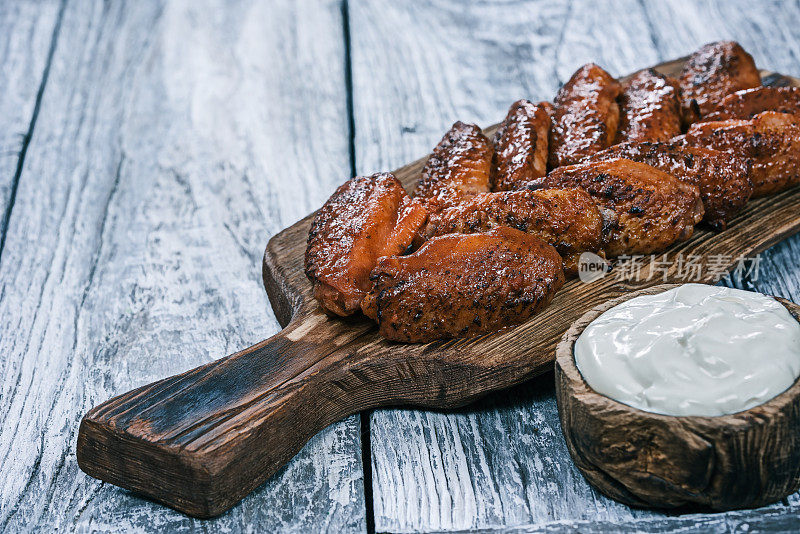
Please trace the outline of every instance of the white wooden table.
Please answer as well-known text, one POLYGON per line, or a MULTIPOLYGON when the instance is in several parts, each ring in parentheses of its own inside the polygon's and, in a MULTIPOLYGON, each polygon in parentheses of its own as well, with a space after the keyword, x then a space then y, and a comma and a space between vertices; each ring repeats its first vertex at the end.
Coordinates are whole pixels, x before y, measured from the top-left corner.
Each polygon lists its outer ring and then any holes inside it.
MULTIPOLYGON (((796 2, 571 1, 492 2, 426 1, 199 1, 1 0, 0 5, 0 531, 69 531, 376 532, 441 531, 534 532, 683 529, 690 531, 794 530, 800 528, 800 495, 756 511, 673 515, 630 509, 591 490, 569 459, 558 423, 551 374, 453 413, 392 409, 353 416, 323 431, 285 468, 226 515, 211 521, 195 520, 83 475, 77 466, 74 451, 79 419, 90 407, 120 392, 219 358, 279 330, 260 282, 260 258, 269 237, 319 206, 339 183, 354 174, 393 169, 428 152, 454 120, 496 123, 516 98, 547 99, 582 62, 595 61, 618 75, 686 54, 711 39, 738 39, 763 68, 800 75, 800 5, 796 2)), ((742 286, 800 301, 800 237, 779 244, 764 255, 758 278, 742 281, 742 286)))

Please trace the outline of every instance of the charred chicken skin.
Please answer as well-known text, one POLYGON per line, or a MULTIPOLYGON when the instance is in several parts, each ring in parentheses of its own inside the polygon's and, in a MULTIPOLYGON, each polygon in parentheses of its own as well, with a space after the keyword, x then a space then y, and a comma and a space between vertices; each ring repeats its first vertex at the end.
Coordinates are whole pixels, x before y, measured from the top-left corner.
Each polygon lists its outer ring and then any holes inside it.
POLYGON ((671 80, 650 68, 637 73, 624 84, 622 93, 618 99, 620 110, 620 121, 615 143, 627 141, 666 141, 681 133, 681 114, 680 101, 675 81, 671 80))
POLYGON ((305 258, 305 273, 312 283, 314 296, 326 311, 341 316, 350 315, 359 309, 361 301, 371 286, 369 275, 381 256, 399 254, 406 250, 426 220, 428 214, 417 201, 412 201, 396 178, 390 173, 380 173, 367 177, 356 177, 341 185, 316 214, 309 233, 305 258))
POLYGON ((703 208, 698 188, 682 182, 671 175, 642 163, 620 158, 596 162, 591 162, 557 168, 545 177, 531 182, 529 188, 553 188, 580 187, 589 193, 599 205, 614 210, 618 217, 617 226, 611 230, 604 252, 611 257, 627 254, 647 254, 663 250, 675 242, 685 240, 692 236, 694 227, 703 217, 703 208))
POLYGON ((733 41, 721 41, 703 46, 687 60, 677 81, 649 69, 636 73, 622 85, 599 66, 589 63, 576 71, 551 102, 514 102, 491 142, 477 126, 457 121, 441 140, 426 163, 412 199, 393 175, 385 173, 353 178, 338 188, 316 215, 310 229, 304 268, 322 308, 332 315, 349 315, 359 310, 378 323, 380 335, 393 341, 416 342, 481 335, 521 323, 548 305, 565 280, 565 272, 575 274, 580 253, 592 252, 613 257, 664 252, 672 244, 690 238, 701 219, 721 231, 750 198, 776 193, 800 183, 800 88, 763 86, 752 57, 733 41))
POLYGON ((727 96, 703 119, 707 121, 714 121, 732 119, 751 119, 756 115, 766 111, 772 111, 800 115, 800 87, 771 87, 763 86, 756 88, 738 91, 727 96))
POLYGON ((540 101, 537 105, 543 109, 551 119, 551 123, 555 113, 555 107, 553 103, 548 101, 540 101))
POLYGON ((430 213, 434 213, 445 207, 453 205, 478 193, 490 192, 490 174, 493 150, 490 142, 476 125, 468 124, 458 121, 453 125, 433 151, 426 164, 416 188, 415 195, 430 213))
POLYGON ((597 65, 590 63, 580 68, 558 92, 555 99, 552 125, 550 137, 549 168, 573 164, 611 145, 615 138, 619 120, 619 107, 616 100, 622 90, 619 82, 597 65))
POLYGON ((749 178, 750 161, 733 153, 719 151, 706 148, 684 146, 677 142, 641 143, 628 142, 613 146, 600 152, 591 158, 592 162, 618 158, 624 158, 649 165, 671 175, 685 183, 698 187, 705 211, 704 220, 712 227, 719 230, 725 229, 728 220, 742 209, 751 196, 753 189, 749 178))
POLYGON ((486 233, 465 235, 454 234, 433 238, 412 255, 381 258, 372 273, 373 288, 362 303, 363 312, 378 323, 380 334, 387 339, 406 342, 426 342, 444 338, 473 336, 488 333, 523 322, 547 305, 564 282, 561 259, 554 248, 531 234, 505 227, 500 227, 486 233))
POLYGON ((546 174, 548 154, 548 138, 551 121, 547 111, 542 107, 534 104, 527 100, 520 100, 511 105, 505 120, 500 124, 493 141, 494 146, 491 182, 493 191, 513 190, 516 184, 523 183, 546 174))
POLYGON ((571 274, 577 272, 578 259, 581 253, 587 251, 598 253, 602 250, 605 236, 615 222, 615 214, 609 210, 602 213, 589 194, 580 189, 549 189, 536 191, 525 190, 490 193, 478 195, 459 206, 444 210, 431 218, 424 233, 427 238, 455 233, 466 234, 485 232, 501 226, 510 227, 533 235, 554 246, 563 259, 565 271, 571 274))
POLYGON ((752 57, 738 43, 731 41, 720 41, 705 45, 695 52, 686 62, 679 77, 679 83, 682 95, 682 111, 685 124, 691 124, 710 113, 723 98, 734 92, 761 86, 761 79, 752 57))
POLYGON ((763 112, 748 120, 735 119, 698 123, 694 124, 681 139, 690 146, 700 146, 744 155, 752 160, 750 176, 753 187, 753 198, 776 193, 800 184, 800 117, 780 112, 763 112))

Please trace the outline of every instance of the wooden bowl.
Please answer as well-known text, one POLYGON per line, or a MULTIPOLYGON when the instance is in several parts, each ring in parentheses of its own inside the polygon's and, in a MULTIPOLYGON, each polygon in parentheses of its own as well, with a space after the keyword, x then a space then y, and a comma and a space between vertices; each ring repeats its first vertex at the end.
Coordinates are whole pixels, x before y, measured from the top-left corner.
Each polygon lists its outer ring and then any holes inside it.
MULTIPOLYGON (((763 404, 735 414, 711 417, 689 416, 668 416, 643 411, 621 403, 592 390, 583 378, 575 363, 573 348, 576 341, 587 325, 608 309, 636 296, 657 294, 679 286, 666 284, 631 293, 596 307, 579 318, 564 335, 556 351, 555 377, 558 408, 562 428, 571 456, 586 479, 603 493, 628 505, 640 507, 674 508, 686 505, 698 505, 720 511, 761 506, 779 500, 800 488, 800 380, 796 381, 789 389, 763 404)), ((800 306, 777 297, 796 319, 800 320, 800 306)))

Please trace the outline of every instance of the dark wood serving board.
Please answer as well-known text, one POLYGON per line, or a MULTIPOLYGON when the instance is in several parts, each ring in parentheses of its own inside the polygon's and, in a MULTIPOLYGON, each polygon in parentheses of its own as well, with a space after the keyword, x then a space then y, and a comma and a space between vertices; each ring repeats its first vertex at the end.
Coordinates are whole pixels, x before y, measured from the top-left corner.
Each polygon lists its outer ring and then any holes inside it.
MULTIPOLYGON (((324 314, 311 296, 310 285, 303 273, 303 255, 312 214, 270 239, 263 261, 263 280, 275 312, 284 329, 275 336, 242 351, 203 366, 120 395, 90 410, 81 422, 77 448, 79 466, 91 476, 140 493, 195 517, 210 517, 224 512, 277 471, 320 429, 350 414, 379 406, 402 405, 442 408, 458 407, 492 391, 507 388, 551 369, 558 341, 574 320, 596 305, 635 289, 678 280, 675 262, 664 280, 661 273, 648 280, 648 266, 643 267, 639 281, 621 280, 613 272, 592 283, 569 281, 546 310, 518 327, 482 337, 424 344, 398 344, 382 339, 371 322, 363 317, 333 320, 324 314)), ((667 251, 672 261, 682 254, 716 258, 732 268, 738 256, 750 257, 800 230, 800 187, 771 197, 752 201, 724 233, 714 233, 699 227, 692 239, 667 251)), ((427 157, 394 171, 409 190, 415 183, 427 157)), ((800 85, 800 80, 762 71, 766 85, 800 85)), ((656 66, 659 71, 673 75, 679 72, 683 59, 656 66)), ((714 274, 704 270, 697 282, 715 283, 714 274)))

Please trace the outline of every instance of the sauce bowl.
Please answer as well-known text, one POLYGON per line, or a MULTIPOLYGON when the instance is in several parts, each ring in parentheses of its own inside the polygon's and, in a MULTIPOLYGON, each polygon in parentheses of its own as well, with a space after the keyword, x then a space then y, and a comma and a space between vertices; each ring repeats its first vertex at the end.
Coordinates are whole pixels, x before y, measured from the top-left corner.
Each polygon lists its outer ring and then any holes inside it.
MULTIPOLYGON (((678 284, 665 284, 634 292, 595 307, 576 321, 564 335, 556 350, 555 374, 558 409, 562 429, 570 454, 584 477, 605 495, 629 505, 639 507, 674 508, 689 505, 697 505, 719 511, 762 506, 792 494, 800 488, 800 379, 796 380, 787 390, 762 404, 737 413, 712 417, 663 415, 642 411, 597 393, 585 381, 575 363, 574 345, 583 330, 606 310, 637 296, 657 294, 678 287, 678 284)), ((800 306, 780 298, 776 299, 800 322, 800 306)))

